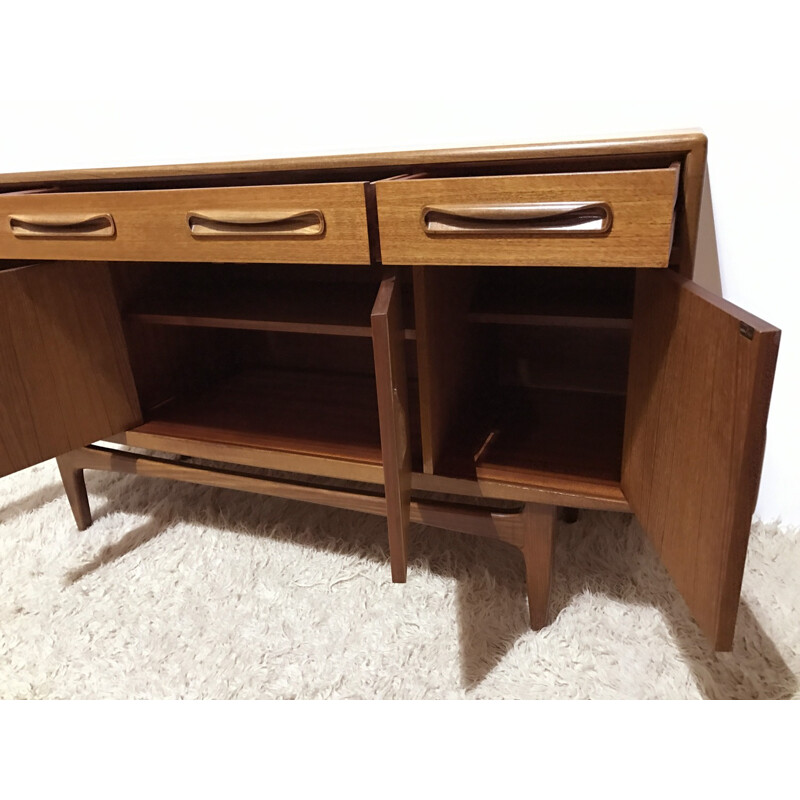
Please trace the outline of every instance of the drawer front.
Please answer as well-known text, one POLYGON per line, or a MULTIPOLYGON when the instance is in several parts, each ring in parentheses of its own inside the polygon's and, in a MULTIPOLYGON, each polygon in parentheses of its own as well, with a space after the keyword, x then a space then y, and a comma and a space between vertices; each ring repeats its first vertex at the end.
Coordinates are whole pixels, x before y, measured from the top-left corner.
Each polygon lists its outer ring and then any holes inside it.
POLYGON ((105 192, 0 195, 0 258, 19 259, 133 260, 208 261, 370 264, 364 189, 363 183, 341 183, 245 187, 105 192))
POLYGON ((382 257, 385 264, 651 267, 668 267, 679 172, 678 165, 667 168, 630 171, 391 181, 376 184, 382 257))

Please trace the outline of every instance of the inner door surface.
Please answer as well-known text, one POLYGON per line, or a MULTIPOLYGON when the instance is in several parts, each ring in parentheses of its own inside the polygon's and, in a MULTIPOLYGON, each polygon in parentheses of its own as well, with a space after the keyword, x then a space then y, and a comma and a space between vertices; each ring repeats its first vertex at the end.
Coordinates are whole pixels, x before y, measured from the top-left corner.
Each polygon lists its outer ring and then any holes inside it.
POLYGON ((622 489, 701 628, 719 651, 731 649, 751 521, 757 497, 766 435, 766 423, 781 331, 670 271, 641 270, 637 275, 623 455, 622 489))
POLYGON ((129 362, 120 318, 107 264, 50 262, 0 270, 0 477, 122 431, 143 422, 129 362))
POLYGON ((411 446, 409 436, 409 407, 403 344, 404 340, 401 293, 396 275, 390 273, 382 281, 371 315, 377 394, 380 419, 381 442, 392 575, 394 583, 404 583, 407 577, 408 533, 410 518, 411 484, 411 446))

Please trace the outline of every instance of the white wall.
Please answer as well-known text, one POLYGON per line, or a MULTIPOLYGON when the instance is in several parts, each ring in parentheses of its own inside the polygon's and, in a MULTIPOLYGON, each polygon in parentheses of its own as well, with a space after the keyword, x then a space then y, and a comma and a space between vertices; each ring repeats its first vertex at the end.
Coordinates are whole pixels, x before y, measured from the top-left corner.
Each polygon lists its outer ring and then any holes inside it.
MULTIPOLYGON (((0 108, 0 172, 250 158, 459 145, 520 143, 699 127, 709 135, 709 172, 723 295, 784 329, 758 513, 800 524, 800 415, 796 413, 800 336, 795 296, 798 202, 798 67, 793 23, 787 18, 788 5, 770 0, 748 7, 679 0, 665 4, 609 2, 437 3, 412 0, 390 5, 345 2, 241 3, 105 3, 9 4, 3 11, 0 58, 4 88, 0 108)), ((701 245, 703 262, 713 261, 713 233, 707 228, 701 245)))

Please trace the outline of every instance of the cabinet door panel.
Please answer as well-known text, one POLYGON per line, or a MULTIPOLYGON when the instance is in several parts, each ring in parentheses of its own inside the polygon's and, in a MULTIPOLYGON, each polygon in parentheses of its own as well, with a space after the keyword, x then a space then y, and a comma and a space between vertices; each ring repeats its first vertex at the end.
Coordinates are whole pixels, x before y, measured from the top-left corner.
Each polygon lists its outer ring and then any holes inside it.
POLYGON ((405 582, 407 570, 407 544, 410 510, 411 474, 411 451, 409 435, 409 412, 404 353, 404 335, 400 287, 394 275, 390 275, 382 281, 372 312, 371 317, 379 414, 392 576, 394 582, 405 582))
POLYGON ((731 649, 751 520, 757 496, 766 432, 766 424, 780 331, 672 272, 643 271, 637 275, 623 457, 622 488, 630 504, 656 548, 697 621, 717 650, 731 649))
POLYGON ((121 323, 107 264, 48 263, 0 271, 0 477, 107 436, 119 433, 141 422, 141 414, 128 359, 121 323))

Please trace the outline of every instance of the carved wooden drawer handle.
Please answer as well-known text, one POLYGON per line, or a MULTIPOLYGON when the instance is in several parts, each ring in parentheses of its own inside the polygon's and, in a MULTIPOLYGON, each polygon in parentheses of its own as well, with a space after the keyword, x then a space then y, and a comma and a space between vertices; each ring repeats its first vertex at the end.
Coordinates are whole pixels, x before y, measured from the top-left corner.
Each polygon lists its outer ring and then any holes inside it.
POLYGON ((11 215, 8 218, 13 235, 19 238, 113 238, 116 232, 114 220, 111 214, 100 213, 93 214, 11 215))
POLYGON ((428 235, 498 235, 521 234, 585 235, 603 235, 610 231, 613 217, 610 205, 602 202, 557 202, 553 203, 541 203, 429 206, 422 210, 422 225, 428 235))
POLYGON ((237 236, 260 237, 289 236, 321 236, 325 229, 325 218, 320 210, 280 210, 278 211, 191 211, 186 217, 192 235, 196 237, 214 237, 237 236))

